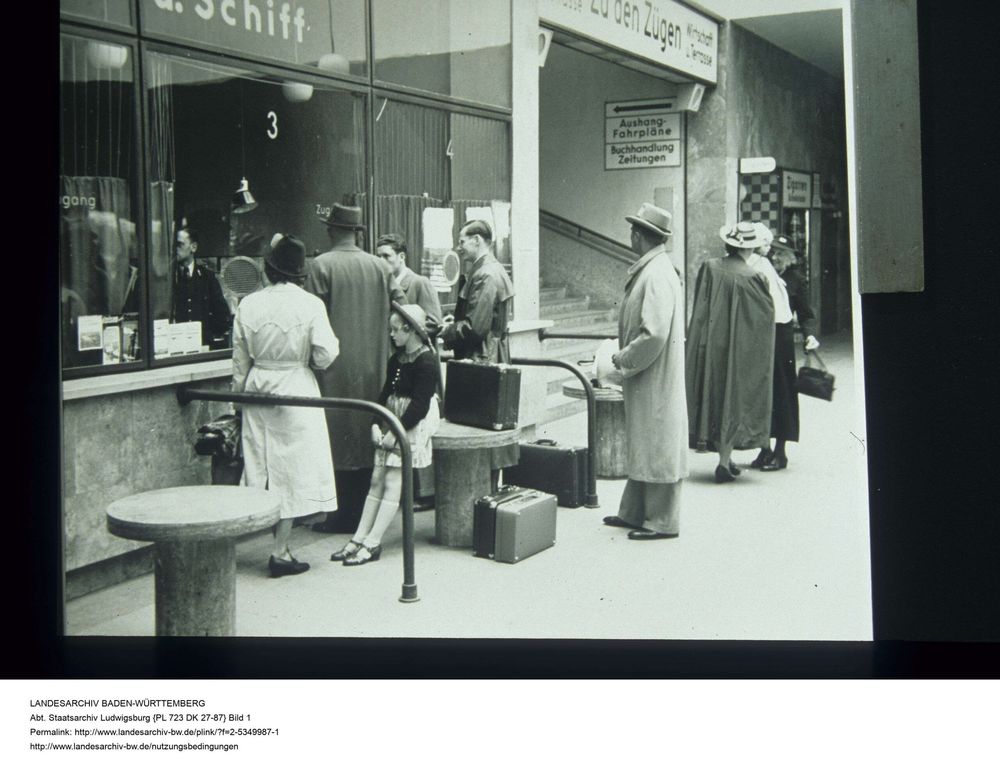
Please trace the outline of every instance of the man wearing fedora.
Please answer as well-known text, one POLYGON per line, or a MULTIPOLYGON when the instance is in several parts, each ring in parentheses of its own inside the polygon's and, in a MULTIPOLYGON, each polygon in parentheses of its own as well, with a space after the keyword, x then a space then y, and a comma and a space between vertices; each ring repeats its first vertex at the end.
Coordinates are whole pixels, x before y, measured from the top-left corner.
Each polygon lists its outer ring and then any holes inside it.
POLYGON ((719 234, 727 249, 726 257, 706 260, 701 264, 696 281, 686 351, 688 407, 690 414, 690 447, 699 451, 718 451, 719 462, 715 470, 715 482, 722 484, 734 481, 741 471, 730 459, 733 449, 756 449, 768 444, 771 419, 775 323, 774 305, 765 275, 748 264, 754 252, 763 242, 760 231, 749 221, 721 227, 719 234))
MULTIPOLYGON (((405 305, 406 299, 385 262, 358 247, 356 237, 364 228, 361 209, 334 203, 328 218, 319 218, 327 227, 331 249, 314 260, 304 287, 320 298, 326 306, 330 323, 340 343, 340 356, 329 369, 317 374, 322 396, 378 401, 390 353, 388 319, 392 300, 405 305)), ((371 416, 363 412, 333 409, 326 411, 340 510, 314 529, 327 532, 353 533, 357 527, 372 476, 373 450, 370 431, 371 416)))
POLYGON ((603 518, 605 525, 629 529, 628 539, 641 541, 673 538, 679 535, 681 482, 688 475, 687 456, 688 419, 685 392, 685 342, 684 294, 679 277, 664 245, 671 233, 671 213, 645 202, 635 216, 625 217, 631 225, 631 249, 640 257, 629 269, 619 319, 619 351, 612 355, 612 364, 621 372, 626 424, 628 478, 617 515, 603 518))

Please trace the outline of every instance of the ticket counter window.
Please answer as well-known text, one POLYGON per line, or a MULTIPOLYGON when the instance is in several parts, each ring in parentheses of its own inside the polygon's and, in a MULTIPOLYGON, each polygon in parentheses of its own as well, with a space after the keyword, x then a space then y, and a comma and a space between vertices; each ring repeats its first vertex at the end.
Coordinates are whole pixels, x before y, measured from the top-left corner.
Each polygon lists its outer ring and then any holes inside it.
POLYGON ((159 360, 231 347, 231 322, 241 298, 263 285, 263 258, 274 233, 292 233, 305 242, 309 256, 327 250, 328 238, 320 218, 334 202, 352 202, 364 192, 364 98, 318 83, 280 81, 265 75, 162 54, 149 54, 147 61, 149 132, 149 306, 152 317, 154 357, 159 360))
POLYGON ((443 310, 453 308, 458 293, 458 259, 453 250, 462 224, 469 219, 485 219, 494 230, 494 253, 510 274, 512 270, 510 244, 510 131, 506 121, 427 107, 380 98, 375 107, 376 232, 403 234, 408 245, 408 268, 429 278, 438 291, 443 310))
POLYGON ((143 347, 139 314, 142 271, 137 240, 137 152, 135 116, 135 60, 133 48, 106 41, 66 35, 60 38, 60 111, 59 248, 62 349, 63 367, 112 366, 138 359, 143 347))
POLYGON ((374 55, 374 78, 378 80, 484 104, 511 107, 511 0, 443 0, 433 3, 422 3, 417 13, 411 0, 372 0, 374 55))

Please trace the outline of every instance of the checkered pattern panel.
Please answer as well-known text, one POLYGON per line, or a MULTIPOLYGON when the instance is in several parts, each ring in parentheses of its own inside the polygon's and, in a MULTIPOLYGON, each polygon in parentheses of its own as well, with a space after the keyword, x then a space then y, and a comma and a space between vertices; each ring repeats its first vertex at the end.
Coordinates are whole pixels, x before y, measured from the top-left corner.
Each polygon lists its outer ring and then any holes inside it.
POLYGON ((740 214, 743 221, 760 221, 766 224, 775 234, 780 233, 780 179, 778 173, 741 175, 741 186, 745 194, 740 204, 740 214))

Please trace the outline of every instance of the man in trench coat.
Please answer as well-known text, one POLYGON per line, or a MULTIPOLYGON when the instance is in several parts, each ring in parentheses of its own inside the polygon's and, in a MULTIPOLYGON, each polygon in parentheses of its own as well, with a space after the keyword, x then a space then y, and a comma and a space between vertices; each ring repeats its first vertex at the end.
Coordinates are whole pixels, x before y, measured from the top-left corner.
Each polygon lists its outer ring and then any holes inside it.
POLYGON ((612 355, 612 363, 622 373, 626 423, 628 478, 617 516, 604 517, 605 525, 628 528, 628 538, 636 541, 678 537, 682 479, 688 476, 688 422, 685 385, 683 289, 664 244, 670 233, 671 213, 645 202, 636 216, 629 216, 632 250, 641 257, 629 269, 619 320, 619 351, 612 355))
MULTIPOLYGON (((305 282, 305 289, 319 297, 326 306, 330 323, 340 344, 340 355, 330 368, 316 373, 321 393, 324 397, 341 397, 377 401, 385 378, 389 351, 388 321, 391 300, 405 305, 406 299, 384 261, 362 250, 356 243, 356 234, 364 229, 361 209, 334 203, 327 219, 319 218, 327 227, 332 249, 315 258, 305 282)), ((359 522, 372 475, 374 451, 371 439, 371 415, 358 411, 329 409, 327 416, 339 508, 337 513, 313 528, 321 532, 353 533, 359 522)))

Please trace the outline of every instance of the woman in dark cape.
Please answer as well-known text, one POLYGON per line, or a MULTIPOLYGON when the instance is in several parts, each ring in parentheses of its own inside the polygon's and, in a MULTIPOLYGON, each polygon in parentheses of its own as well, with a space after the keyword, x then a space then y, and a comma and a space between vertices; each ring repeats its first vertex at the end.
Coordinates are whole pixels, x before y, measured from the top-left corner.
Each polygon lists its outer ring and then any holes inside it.
POLYGON ((771 419, 774 334, 773 304, 765 278, 747 265, 745 260, 760 243, 759 235, 749 222, 720 229, 720 236, 727 245, 727 257, 705 260, 698 273, 686 348, 686 386, 690 425, 690 447, 699 451, 718 451, 720 459, 715 472, 716 483, 733 481, 740 471, 730 459, 732 450, 758 448, 769 441, 771 419))

